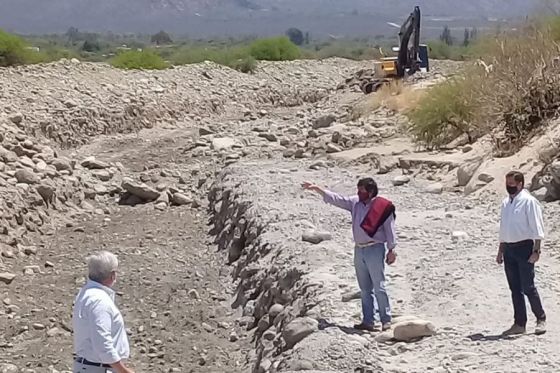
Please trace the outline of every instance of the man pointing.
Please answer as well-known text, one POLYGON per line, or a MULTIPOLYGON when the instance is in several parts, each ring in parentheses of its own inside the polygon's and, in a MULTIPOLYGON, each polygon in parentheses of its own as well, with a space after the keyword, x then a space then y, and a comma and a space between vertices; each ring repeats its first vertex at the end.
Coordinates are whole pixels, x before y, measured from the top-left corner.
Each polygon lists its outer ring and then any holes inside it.
POLYGON ((385 287, 385 259, 389 265, 396 261, 395 247, 396 243, 394 207, 390 201, 378 196, 378 186, 372 178, 360 179, 357 185, 357 195, 347 197, 309 183, 303 183, 304 189, 314 191, 322 195, 325 202, 350 212, 352 217, 352 230, 355 243, 354 258, 354 263, 357 279, 361 292, 361 296, 363 319, 361 323, 354 326, 358 330, 374 331, 374 294, 379 307, 379 312, 383 331, 391 328, 391 311, 388 296, 385 287))

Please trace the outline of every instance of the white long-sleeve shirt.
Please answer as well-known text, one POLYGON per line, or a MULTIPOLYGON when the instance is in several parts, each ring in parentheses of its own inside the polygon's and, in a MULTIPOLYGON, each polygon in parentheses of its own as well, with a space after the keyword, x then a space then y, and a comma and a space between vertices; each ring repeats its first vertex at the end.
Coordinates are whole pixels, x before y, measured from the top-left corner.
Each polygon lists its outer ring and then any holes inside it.
POLYGON ((501 208, 501 214, 499 240, 503 243, 514 243, 526 240, 540 240, 544 239, 544 226, 541 206, 537 199, 531 195, 528 191, 524 189, 512 199, 508 196, 503 200, 501 208))
POLYGON ((123 317, 114 302, 115 294, 113 290, 89 279, 76 298, 73 313, 74 343, 74 351, 77 356, 96 363, 113 364, 129 357, 129 343, 124 324, 123 317))

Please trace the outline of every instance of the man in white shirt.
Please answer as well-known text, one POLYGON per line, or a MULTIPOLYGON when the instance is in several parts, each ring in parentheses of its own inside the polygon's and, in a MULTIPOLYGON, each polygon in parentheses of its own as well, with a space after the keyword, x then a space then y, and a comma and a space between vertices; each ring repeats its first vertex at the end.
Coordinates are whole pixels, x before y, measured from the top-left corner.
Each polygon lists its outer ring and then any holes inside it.
POLYGON ((498 254, 496 260, 498 264, 504 263, 505 271, 512 297, 514 312, 514 325, 502 334, 507 335, 523 334, 526 330, 527 314, 524 295, 528 298, 531 308, 537 320, 535 334, 544 334, 546 330, 546 316, 537 290, 534 283, 535 272, 534 267, 539 258, 541 249, 541 242, 544 238, 543 220, 541 207, 539 203, 524 187, 524 176, 521 172, 511 171, 506 176, 506 188, 509 196, 504 199, 501 207, 500 236, 500 242, 498 254))
POLYGON ((78 294, 75 300, 73 314, 74 340, 74 373, 105 373, 109 372, 122 373, 134 373, 131 369, 127 368, 123 361, 129 357, 129 343, 122 316, 114 302, 115 292, 111 289, 116 281, 116 274, 118 266, 118 261, 116 255, 103 251, 88 257, 88 281, 78 294))

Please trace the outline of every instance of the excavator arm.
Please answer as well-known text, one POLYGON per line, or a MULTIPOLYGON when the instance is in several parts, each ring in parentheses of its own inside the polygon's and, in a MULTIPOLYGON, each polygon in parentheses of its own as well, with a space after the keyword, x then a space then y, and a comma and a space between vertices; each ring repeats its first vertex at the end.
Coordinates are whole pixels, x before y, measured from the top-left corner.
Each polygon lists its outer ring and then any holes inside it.
POLYGON ((397 62, 397 76, 402 78, 405 74, 407 68, 409 76, 419 70, 419 57, 418 59, 420 36, 420 9, 417 5, 401 27, 399 34, 399 48, 397 62), (413 37, 413 42, 411 48, 409 49, 410 37, 413 37))
POLYGON ((428 71, 428 62, 427 47, 424 45, 420 45, 420 32, 421 16, 419 7, 416 5, 413 11, 402 25, 398 33, 399 43, 397 57, 384 58, 380 61, 375 62, 374 71, 370 72, 363 71, 358 79, 360 80, 359 85, 363 93, 368 94, 376 91, 382 86, 390 82, 394 79, 400 79, 405 78, 405 75, 411 75, 424 68, 428 71))

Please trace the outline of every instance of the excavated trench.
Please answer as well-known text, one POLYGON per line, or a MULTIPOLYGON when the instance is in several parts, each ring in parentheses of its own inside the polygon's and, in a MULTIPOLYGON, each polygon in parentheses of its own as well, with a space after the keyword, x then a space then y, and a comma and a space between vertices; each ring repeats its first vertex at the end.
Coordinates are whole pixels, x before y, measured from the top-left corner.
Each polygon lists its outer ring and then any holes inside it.
POLYGON ((228 176, 228 170, 224 170, 218 177, 209 193, 209 212, 212 226, 210 233, 215 239, 215 245, 226 254, 232 280, 236 285, 235 299, 231 306, 235 308, 242 307, 244 316, 239 321, 248 331, 253 332, 253 354, 249 358, 252 372, 275 372, 280 362, 271 363, 273 359, 296 344, 298 339, 306 336, 286 336, 286 328, 290 322, 299 317, 303 317, 316 305, 314 287, 303 278, 304 273, 280 259, 280 255, 283 249, 281 245, 270 243, 263 236, 267 233, 268 224, 252 203, 244 196, 239 184, 232 183, 228 176))

